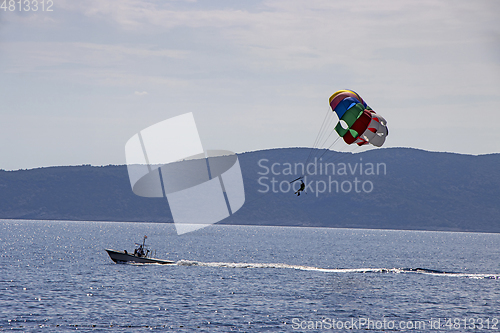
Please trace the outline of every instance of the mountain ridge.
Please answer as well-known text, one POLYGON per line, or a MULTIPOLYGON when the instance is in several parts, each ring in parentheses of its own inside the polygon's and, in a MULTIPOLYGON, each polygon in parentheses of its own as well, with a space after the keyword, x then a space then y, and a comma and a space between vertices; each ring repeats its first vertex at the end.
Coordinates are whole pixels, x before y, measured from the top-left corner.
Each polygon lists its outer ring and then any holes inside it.
MULTIPOLYGON (((468 155, 449 152, 432 152, 411 148, 392 148, 376 149, 356 154, 301 148, 273 148, 238 154, 244 180, 246 201, 243 207, 219 224, 234 224, 383 229, 500 232, 500 171, 497 167, 500 163, 500 154, 468 155), (307 192, 297 198, 288 183, 299 176, 300 163, 304 163, 310 155, 323 158, 316 160, 317 170, 328 171, 307 176, 307 192), (382 167, 369 173, 370 164, 378 164, 382 167), (299 170, 292 168, 298 164, 299 170)), ((160 198, 143 198, 134 195, 131 190, 126 165, 94 166, 83 165, 79 166, 57 166, 11 171, 0 170, 0 219, 117 221, 140 222, 173 222, 167 200, 160 198)), ((308 164, 315 162, 313 157, 308 164)))

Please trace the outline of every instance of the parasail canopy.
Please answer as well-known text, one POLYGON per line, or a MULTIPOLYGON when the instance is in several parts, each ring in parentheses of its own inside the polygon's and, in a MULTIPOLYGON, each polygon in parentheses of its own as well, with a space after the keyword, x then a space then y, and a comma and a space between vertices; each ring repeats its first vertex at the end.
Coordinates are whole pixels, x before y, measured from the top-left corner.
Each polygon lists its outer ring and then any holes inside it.
POLYGON ((381 116, 375 113, 357 93, 348 89, 335 92, 329 99, 330 105, 333 111, 337 114, 339 120, 334 130, 342 137, 347 144, 351 144, 355 143, 361 146, 369 143, 380 148, 383 145, 388 134, 387 121, 381 116))

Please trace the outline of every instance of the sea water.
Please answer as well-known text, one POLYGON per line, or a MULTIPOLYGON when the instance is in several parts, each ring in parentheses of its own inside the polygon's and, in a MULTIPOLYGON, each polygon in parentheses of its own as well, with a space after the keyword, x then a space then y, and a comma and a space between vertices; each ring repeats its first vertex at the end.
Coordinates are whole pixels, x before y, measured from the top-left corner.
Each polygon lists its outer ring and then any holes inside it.
POLYGON ((0 228, 0 330, 26 331, 115 331, 132 332, 151 331, 210 332, 405 331, 500 332, 500 234, 377 230, 214 225, 178 237, 172 224, 101 222, 23 221, 1 220, 0 228), (174 260, 175 265, 115 264, 105 252, 105 248, 133 251, 135 242, 141 243, 145 234, 156 258, 174 260))

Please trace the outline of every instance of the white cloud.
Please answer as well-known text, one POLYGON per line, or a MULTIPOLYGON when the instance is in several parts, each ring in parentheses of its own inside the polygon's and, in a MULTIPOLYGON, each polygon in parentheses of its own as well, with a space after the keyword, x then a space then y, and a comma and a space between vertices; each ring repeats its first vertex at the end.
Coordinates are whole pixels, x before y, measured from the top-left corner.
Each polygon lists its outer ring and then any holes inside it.
POLYGON ((125 63, 139 60, 143 61, 158 58, 182 59, 188 55, 190 51, 171 49, 159 49, 155 46, 147 45, 120 45, 73 42, 41 42, 24 41, 20 42, 8 42, 2 43, 3 53, 2 57, 6 58, 9 63, 9 71, 13 72, 17 71, 21 72, 32 71, 42 68, 53 67, 64 64, 71 64, 92 67, 111 67, 125 63))
POLYGON ((28 74, 32 76, 41 76, 47 79, 58 81, 64 81, 70 78, 73 83, 97 84, 107 86, 121 86, 142 84, 157 85, 163 85, 169 87, 184 87, 188 84, 186 80, 179 78, 157 74, 154 68, 150 68, 151 64, 160 63, 169 59, 182 59, 188 56, 189 52, 182 50, 160 48, 148 45, 114 45, 74 42, 70 43, 60 42, 7 42, 2 44, 3 51, 0 56, 2 60, 4 73, 17 74, 28 74))
MULTIPOLYGON (((112 21, 125 30, 131 29, 149 33, 156 29, 156 33, 168 33, 174 28, 215 29, 218 36, 225 39, 224 48, 233 54, 232 61, 251 71, 262 72, 318 71, 323 70, 331 72, 332 77, 338 77, 337 68, 348 73, 352 82, 358 86, 369 85, 373 87, 377 84, 398 92, 403 96, 409 96, 415 91, 424 96, 452 95, 458 92, 480 94, 496 94, 500 67, 497 61, 485 58, 486 50, 480 50, 495 43, 494 35, 499 5, 488 1, 456 1, 452 4, 434 1, 355 1, 347 2, 287 0, 264 1, 258 9, 253 11, 232 8, 222 9, 198 9, 202 5, 178 9, 175 3, 144 1, 96 1, 84 3, 66 2, 67 7, 83 11, 86 15, 112 21)), ((176 50, 153 51, 149 48, 136 51, 128 47, 87 45, 88 51, 99 47, 102 54, 111 54, 107 58, 114 62, 126 56, 144 55, 185 58, 188 52, 176 50)))
POLYGON ((117 0, 99 1, 101 0, 92 0, 84 2, 77 2, 69 0, 61 0, 60 5, 67 10, 81 12, 90 17, 105 20, 110 20, 116 23, 126 30, 141 30, 153 27, 157 28, 160 27, 169 29, 177 27, 217 27, 221 28, 241 24, 248 20, 249 15, 245 11, 236 9, 214 10, 178 10, 176 6, 179 2, 153 1, 117 0))

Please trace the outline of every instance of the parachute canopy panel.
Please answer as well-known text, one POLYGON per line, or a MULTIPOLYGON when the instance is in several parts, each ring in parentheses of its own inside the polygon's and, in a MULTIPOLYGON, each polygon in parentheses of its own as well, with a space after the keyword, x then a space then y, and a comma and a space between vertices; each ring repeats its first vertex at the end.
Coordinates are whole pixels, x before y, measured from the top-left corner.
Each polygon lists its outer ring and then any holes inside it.
POLYGON ((335 127, 335 130, 344 140, 348 144, 356 143, 360 146, 370 143, 375 146, 379 147, 383 145, 388 134, 387 123, 384 118, 375 113, 357 93, 351 90, 339 90, 330 97, 329 102, 333 112, 337 114, 339 121, 335 127))

